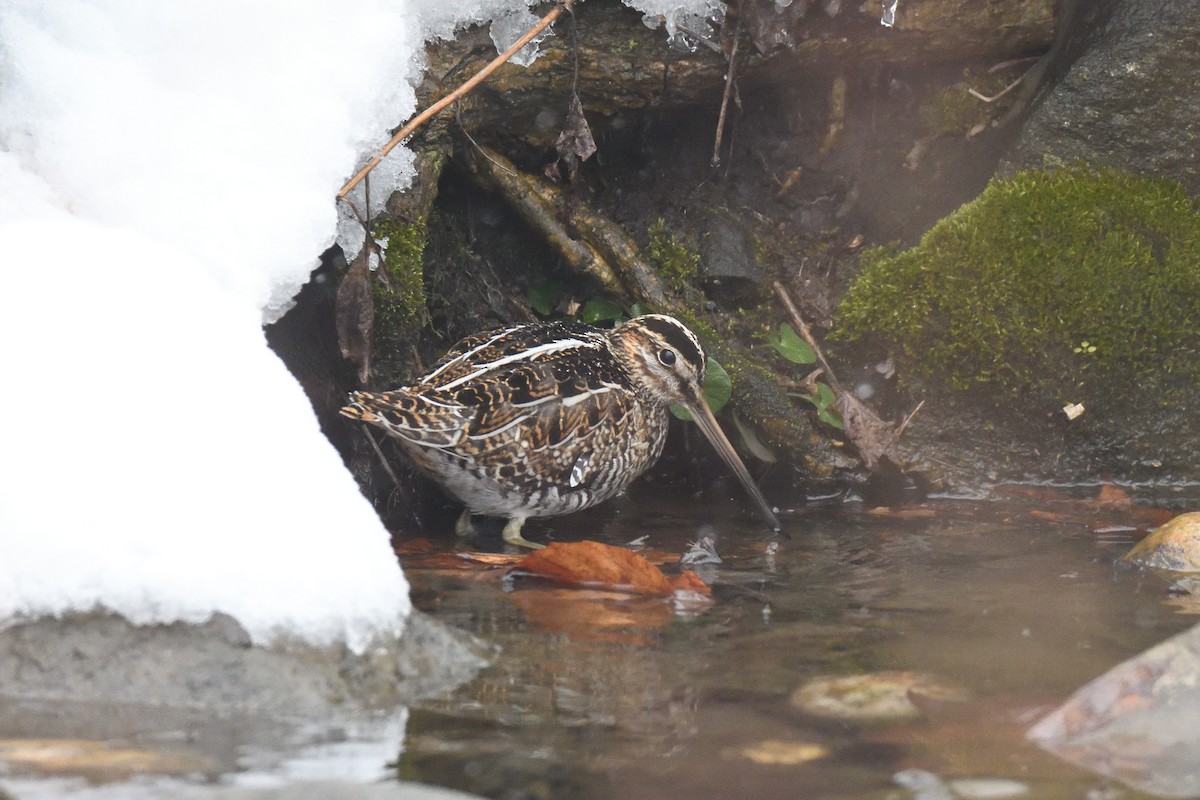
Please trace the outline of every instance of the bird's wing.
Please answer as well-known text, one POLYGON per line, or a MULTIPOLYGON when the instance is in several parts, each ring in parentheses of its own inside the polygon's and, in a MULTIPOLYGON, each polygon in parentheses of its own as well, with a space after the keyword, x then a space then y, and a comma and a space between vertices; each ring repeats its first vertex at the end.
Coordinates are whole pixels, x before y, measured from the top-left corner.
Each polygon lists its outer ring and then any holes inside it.
POLYGON ((466 432, 465 443, 470 445, 475 463, 494 469, 529 464, 539 480, 566 488, 585 487, 612 453, 605 454, 603 444, 619 441, 619 432, 628 426, 630 415, 640 414, 636 397, 622 381, 615 365, 601 359, 592 359, 585 370, 565 363, 526 362, 476 382, 457 394, 457 399, 476 405, 477 410, 466 432))
POLYGON ((541 361, 558 358, 565 352, 580 348, 590 351, 601 350, 604 346, 604 334, 594 327, 577 323, 551 322, 496 329, 466 337, 455 344, 415 386, 425 393, 437 389, 449 391, 479 380, 490 373, 507 371, 510 367, 525 361, 541 361))
POLYGON ((457 446, 463 439, 475 410, 446 400, 422 395, 406 389, 379 393, 359 391, 351 394, 351 403, 341 409, 342 415, 375 425, 412 444, 425 447, 447 448, 457 446))

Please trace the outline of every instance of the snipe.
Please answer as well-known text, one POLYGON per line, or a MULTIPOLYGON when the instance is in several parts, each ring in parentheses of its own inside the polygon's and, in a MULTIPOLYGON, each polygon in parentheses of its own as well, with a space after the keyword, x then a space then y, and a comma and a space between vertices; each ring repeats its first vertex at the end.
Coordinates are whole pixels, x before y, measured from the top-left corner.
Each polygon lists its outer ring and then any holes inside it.
POLYGON ((471 513, 507 517, 503 538, 513 544, 540 548, 520 535, 525 518, 563 514, 589 507, 616 495, 658 459, 669 427, 668 406, 683 405, 759 506, 771 526, 778 531, 779 522, 710 411, 702 394, 707 356, 695 335, 674 317, 653 314, 637 317, 608 331, 579 323, 553 322, 515 326, 473 335, 461 340, 415 385, 383 393, 355 392, 341 414, 380 427, 390 434, 418 467, 466 505, 458 526, 460 533, 469 531, 471 513))

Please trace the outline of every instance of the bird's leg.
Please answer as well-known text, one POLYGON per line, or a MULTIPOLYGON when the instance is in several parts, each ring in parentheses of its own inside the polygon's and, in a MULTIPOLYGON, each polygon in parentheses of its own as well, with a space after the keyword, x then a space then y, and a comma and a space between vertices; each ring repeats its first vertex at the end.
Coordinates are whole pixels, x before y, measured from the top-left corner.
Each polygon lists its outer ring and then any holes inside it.
POLYGON ((469 536, 474 534, 475 530, 471 519, 472 515, 470 507, 465 507, 455 523, 455 533, 459 536, 469 536))
POLYGON ((525 520, 525 517, 513 517, 508 520, 503 530, 503 537, 504 541, 511 545, 533 549, 541 549, 545 547, 544 545, 532 542, 524 538, 521 534, 521 529, 525 520))

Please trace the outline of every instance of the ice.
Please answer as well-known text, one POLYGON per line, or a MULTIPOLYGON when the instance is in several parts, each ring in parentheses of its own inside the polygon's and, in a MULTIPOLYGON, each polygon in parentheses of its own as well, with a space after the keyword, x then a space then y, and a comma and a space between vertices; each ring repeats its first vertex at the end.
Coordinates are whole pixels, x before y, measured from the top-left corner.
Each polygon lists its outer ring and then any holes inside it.
MULTIPOLYGON (((515 9, 510 12, 502 15, 493 20, 490 27, 491 38, 498 52, 504 52, 515 43, 541 19, 526 9, 515 9)), ((538 44, 548 33, 544 31, 510 58, 510 62, 523 66, 530 66, 538 57, 538 44)))
POLYGON ((653 28, 661 26, 665 28, 668 37, 674 37, 680 26, 692 31, 705 31, 707 18, 722 19, 724 13, 722 4, 716 0, 626 0, 626 4, 643 13, 646 24, 653 28))

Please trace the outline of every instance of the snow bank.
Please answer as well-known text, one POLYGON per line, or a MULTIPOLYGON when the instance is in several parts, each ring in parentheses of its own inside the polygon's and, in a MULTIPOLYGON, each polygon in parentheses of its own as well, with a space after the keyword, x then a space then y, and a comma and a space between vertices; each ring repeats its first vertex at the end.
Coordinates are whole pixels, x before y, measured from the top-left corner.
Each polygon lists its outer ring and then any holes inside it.
MULTIPOLYGON (((260 325, 281 315, 336 234, 338 212, 333 199, 341 184, 382 142, 388 129, 412 113, 425 39, 448 36, 461 25, 527 13, 524 0, 314 0, 298 5, 277 0, 156 3, 139 0, 6 0, 0 7, 0 241, 7 306, 0 316, 0 341, 7 378, 0 396, 0 619, 104 606, 140 622, 202 620, 216 609, 235 615, 260 643, 282 632, 320 643, 344 639, 357 649, 376 631, 398 631, 409 608, 407 588, 385 532, 320 431, 301 389, 266 345, 260 325)), ((374 197, 409 178, 411 153, 399 147, 371 180, 374 197)), ((656 14, 676 3, 652 0, 656 14)), ((688 0, 700 12, 707 0, 688 0)))

